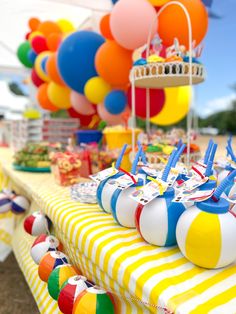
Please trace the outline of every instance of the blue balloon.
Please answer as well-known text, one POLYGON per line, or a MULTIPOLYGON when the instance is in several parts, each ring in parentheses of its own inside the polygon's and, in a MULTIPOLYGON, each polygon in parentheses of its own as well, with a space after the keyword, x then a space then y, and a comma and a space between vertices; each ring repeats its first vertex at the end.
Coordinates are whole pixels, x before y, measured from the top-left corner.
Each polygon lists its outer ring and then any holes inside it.
POLYGON ((122 113, 125 109, 127 103, 127 99, 126 95, 123 91, 119 90, 112 90, 106 97, 104 103, 106 110, 111 114, 117 115, 118 114, 122 113))
POLYGON ((47 75, 46 64, 48 60, 48 56, 47 56, 44 58, 43 59, 41 63, 41 67, 42 69, 45 73, 45 75, 46 73, 47 75))
POLYGON ((84 87, 87 81, 91 78, 98 75, 95 68, 95 56, 98 49, 105 41, 103 37, 95 32, 89 31, 79 31, 72 34, 66 38, 60 46, 58 53, 58 68, 61 76, 64 82, 72 89, 80 93, 84 93, 84 87))
POLYGON ((117 4, 115 3, 119 1, 117 0, 111 0, 113 4, 117 4))
POLYGON ((28 58, 33 65, 37 56, 37 54, 31 49, 28 53, 28 58))

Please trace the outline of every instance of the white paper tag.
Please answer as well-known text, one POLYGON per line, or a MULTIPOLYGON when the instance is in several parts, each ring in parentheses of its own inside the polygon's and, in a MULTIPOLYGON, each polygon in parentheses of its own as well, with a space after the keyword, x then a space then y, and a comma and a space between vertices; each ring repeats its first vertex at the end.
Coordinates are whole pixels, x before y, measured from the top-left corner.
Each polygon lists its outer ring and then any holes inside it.
POLYGON ((98 183, 99 183, 104 180, 108 178, 113 176, 119 172, 116 168, 111 167, 109 168, 108 168, 97 173, 89 176, 91 179, 98 183))
POLYGON ((147 166, 143 166, 145 167, 142 167, 142 170, 149 176, 153 177, 157 177, 159 173, 160 172, 155 169, 147 166))
MULTIPOLYGON (((116 179, 112 180, 111 180, 108 182, 109 184, 115 186, 113 185, 117 186, 118 189, 124 190, 128 188, 134 184, 134 182, 130 176, 126 174, 124 174, 124 175, 116 179)), ((136 182, 138 181, 138 177, 133 175, 132 176, 136 182)))
POLYGON ((206 183, 207 182, 209 178, 207 177, 202 178, 199 176, 193 175, 190 179, 183 182, 183 184, 175 187, 178 189, 184 191, 191 191, 206 183))
POLYGON ((194 191, 184 191, 178 194, 173 201, 174 202, 179 202, 183 203, 192 202, 200 202, 204 201, 208 199, 213 195, 214 189, 213 190, 209 190, 199 191, 200 190, 194 191))
MULTIPOLYGON (((175 168, 171 168, 171 169, 168 175, 167 182, 169 187, 172 187, 176 181, 179 175, 179 171, 175 168)), ((159 178, 161 179, 164 171, 162 170, 163 171, 159 172, 158 177, 159 178)))
POLYGON ((193 170, 195 169, 201 173, 203 175, 205 174, 206 168, 207 167, 204 163, 198 162, 199 163, 195 163, 192 168, 191 173, 192 171, 195 175, 196 173, 197 172, 193 170))
POLYGON ((130 197, 137 202, 143 205, 147 205, 149 203, 154 199, 160 195, 161 195, 161 192, 164 193, 168 187, 168 184, 165 182, 157 178, 155 179, 158 183, 152 181, 147 184, 141 188, 135 191, 130 195, 128 196, 130 197))

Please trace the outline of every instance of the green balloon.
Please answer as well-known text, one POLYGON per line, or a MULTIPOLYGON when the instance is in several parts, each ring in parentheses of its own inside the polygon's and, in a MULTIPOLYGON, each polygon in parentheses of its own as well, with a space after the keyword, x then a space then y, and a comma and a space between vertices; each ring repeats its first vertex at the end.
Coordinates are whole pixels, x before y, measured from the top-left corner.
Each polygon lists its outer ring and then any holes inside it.
POLYGON ((17 50, 17 56, 19 60, 24 66, 28 68, 32 68, 33 67, 33 63, 29 60, 28 55, 29 51, 31 50, 31 46, 29 42, 30 41, 26 41, 21 44, 20 45, 17 50))

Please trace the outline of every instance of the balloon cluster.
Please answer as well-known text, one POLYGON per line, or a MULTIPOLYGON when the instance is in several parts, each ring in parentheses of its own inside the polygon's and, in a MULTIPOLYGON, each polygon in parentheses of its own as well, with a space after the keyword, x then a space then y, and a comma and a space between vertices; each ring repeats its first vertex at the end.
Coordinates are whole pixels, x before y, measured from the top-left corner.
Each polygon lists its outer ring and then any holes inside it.
MULTIPOLYGON (((168 0, 118 0, 115 4, 110 14, 103 16, 100 22, 100 34, 87 30, 76 31, 70 21, 62 20, 55 23, 51 21, 41 22, 35 18, 30 19, 29 26, 31 31, 26 36, 26 41, 19 46, 17 54, 20 61, 27 67, 32 68, 31 77, 33 83, 38 89, 38 101, 42 108, 51 111, 56 111, 60 109, 67 109, 71 116, 81 118, 81 124, 88 125, 95 115, 109 124, 114 125, 121 122, 122 113, 130 111, 131 104, 129 74, 132 67, 136 50, 146 44, 152 22, 155 21, 156 11, 168 0)), ((170 124, 174 123, 181 119, 187 114, 190 100, 190 91, 188 87, 179 87, 170 89, 150 89, 150 114, 153 123, 170 124), (178 117, 173 117, 173 98, 178 109, 178 117), (162 118, 158 119, 159 112, 162 118)), ((180 44, 188 47, 188 29, 185 15, 182 9, 172 4, 160 14, 158 26, 155 22, 151 36, 153 40, 156 33, 160 35, 164 49, 172 45, 175 38, 179 39, 180 44)), ((200 0, 176 0, 187 8, 190 16, 194 39, 197 46, 206 34, 208 22, 207 11, 200 0)), ((146 118, 146 93, 145 89, 136 88, 136 115, 141 118, 146 118)))
POLYGON ((63 247, 60 241, 54 236, 50 234, 50 230, 51 222, 48 217, 39 211, 32 214, 25 219, 24 226, 25 231, 32 236, 37 236, 30 250, 30 254, 33 260, 38 266, 38 275, 42 281, 47 282, 48 292, 53 299, 58 302, 58 306, 61 312, 65 314, 94 313, 98 313, 115 314, 114 301, 111 294, 89 282, 86 277, 82 276, 79 271, 68 262, 68 257, 62 252, 63 247))

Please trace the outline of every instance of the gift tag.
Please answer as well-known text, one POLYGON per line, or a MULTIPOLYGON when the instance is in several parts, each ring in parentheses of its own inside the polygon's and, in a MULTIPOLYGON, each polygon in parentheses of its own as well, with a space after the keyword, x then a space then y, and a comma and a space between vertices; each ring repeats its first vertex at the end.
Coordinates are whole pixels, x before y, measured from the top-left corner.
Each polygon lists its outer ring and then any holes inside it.
POLYGON ((124 175, 116 179, 112 180, 111 179, 108 183, 111 185, 116 185, 118 189, 124 190, 135 184, 138 180, 138 177, 133 175, 124 174, 124 175))
POLYGON ((208 199, 213 195, 214 189, 213 190, 209 190, 199 191, 200 190, 194 191, 184 191, 178 194, 173 201, 174 202, 179 202, 183 203, 188 202, 200 202, 204 201, 208 199))
POLYGON ((199 176, 194 175, 188 180, 184 181, 181 185, 175 187, 178 189, 189 191, 191 191, 206 183, 207 182, 209 178, 207 177, 202 178, 199 176))
MULTIPOLYGON (((167 181, 169 187, 172 187, 176 181, 179 175, 179 171, 175 168, 171 168, 171 169, 168 176, 167 181)), ((160 178, 161 180, 163 173, 163 169, 162 171, 158 173, 158 178, 160 178)))
POLYGON ((159 173, 160 172, 155 169, 147 166, 145 166, 141 168, 143 169, 142 170, 148 175, 152 177, 157 177, 159 173))
POLYGON ((207 166, 203 163, 199 162, 197 162, 192 166, 191 173, 192 171, 195 175, 196 173, 203 176, 204 176, 204 174, 206 170, 207 166))
POLYGON ((168 184, 158 178, 156 178, 155 181, 152 181, 147 184, 141 188, 135 191, 130 195, 128 196, 137 202, 143 205, 147 205, 149 203, 154 199, 165 192, 168 187, 168 184))
POLYGON ((99 183, 104 180, 108 178, 113 176, 119 172, 118 169, 111 167, 109 168, 108 168, 97 173, 89 176, 91 179, 98 183, 99 183))

